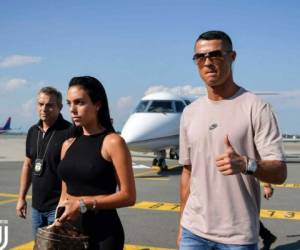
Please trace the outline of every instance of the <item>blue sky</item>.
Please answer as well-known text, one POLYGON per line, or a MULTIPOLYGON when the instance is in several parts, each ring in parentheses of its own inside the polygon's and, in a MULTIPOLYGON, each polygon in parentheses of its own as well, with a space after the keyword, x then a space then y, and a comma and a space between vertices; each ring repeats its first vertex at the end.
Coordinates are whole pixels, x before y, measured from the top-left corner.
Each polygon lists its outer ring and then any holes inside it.
MULTIPOLYGON (((35 110, 35 95, 42 86, 51 85, 66 93, 68 82, 72 76, 89 75, 97 77, 104 85, 107 91, 112 115, 117 129, 121 129, 126 119, 142 96, 156 89, 178 90, 182 88, 187 92, 196 92, 204 86, 192 61, 194 41, 201 32, 214 29, 223 30, 231 36, 238 56, 234 66, 234 78, 237 83, 253 91, 273 91, 281 95, 266 97, 272 104, 277 115, 282 132, 300 133, 300 87, 299 83, 300 51, 300 2, 295 0, 283 1, 262 1, 180 0, 76 1, 21 1, 1 1, 0 28, 1 32, 0 49, 0 126, 8 116, 12 116, 13 127, 25 130, 38 119, 35 110)), ((64 115, 69 118, 66 106, 63 111, 64 115)))

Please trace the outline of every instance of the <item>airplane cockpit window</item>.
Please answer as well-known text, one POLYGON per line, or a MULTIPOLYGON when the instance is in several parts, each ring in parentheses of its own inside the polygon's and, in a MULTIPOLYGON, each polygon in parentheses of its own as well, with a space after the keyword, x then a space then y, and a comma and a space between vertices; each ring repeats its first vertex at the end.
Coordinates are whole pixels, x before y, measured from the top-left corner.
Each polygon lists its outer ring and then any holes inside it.
POLYGON ((149 101, 141 101, 136 108, 135 112, 146 112, 146 108, 147 108, 149 101))
POLYGON ((174 113, 174 110, 172 105, 172 101, 152 101, 148 109, 148 112, 165 113, 174 113))
POLYGON ((189 100, 184 100, 187 106, 188 105, 192 102, 189 100))
POLYGON ((183 110, 185 106, 181 101, 175 101, 176 112, 182 113, 183 110))

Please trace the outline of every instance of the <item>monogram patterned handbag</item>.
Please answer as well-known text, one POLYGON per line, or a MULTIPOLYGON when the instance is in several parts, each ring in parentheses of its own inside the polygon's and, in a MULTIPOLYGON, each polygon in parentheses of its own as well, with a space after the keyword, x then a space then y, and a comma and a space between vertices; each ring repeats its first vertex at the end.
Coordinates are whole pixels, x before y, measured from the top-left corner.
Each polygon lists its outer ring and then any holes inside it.
POLYGON ((83 235, 76 227, 69 223, 66 222, 58 226, 54 224, 45 227, 39 228, 36 237, 34 248, 34 250, 84 250, 88 249, 88 236, 83 235))

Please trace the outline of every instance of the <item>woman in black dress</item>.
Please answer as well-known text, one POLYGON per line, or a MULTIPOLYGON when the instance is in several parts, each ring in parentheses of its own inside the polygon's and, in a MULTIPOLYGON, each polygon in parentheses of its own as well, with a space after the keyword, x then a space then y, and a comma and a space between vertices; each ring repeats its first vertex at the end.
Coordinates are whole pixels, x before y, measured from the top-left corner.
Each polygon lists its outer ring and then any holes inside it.
POLYGON ((124 244, 124 235, 123 228, 115 208, 124 207, 134 205, 136 198, 135 185, 130 154, 125 142, 114 130, 109 113, 108 102, 104 88, 98 80, 92 77, 85 76, 72 78, 69 84, 67 99, 72 119, 76 127, 75 136, 65 142, 62 148, 62 160, 58 168, 58 171, 62 179, 62 192, 59 206, 65 206, 65 211, 58 220, 60 222, 76 220, 79 216, 81 218, 82 230, 90 239, 89 249, 119 250, 123 250, 124 244))

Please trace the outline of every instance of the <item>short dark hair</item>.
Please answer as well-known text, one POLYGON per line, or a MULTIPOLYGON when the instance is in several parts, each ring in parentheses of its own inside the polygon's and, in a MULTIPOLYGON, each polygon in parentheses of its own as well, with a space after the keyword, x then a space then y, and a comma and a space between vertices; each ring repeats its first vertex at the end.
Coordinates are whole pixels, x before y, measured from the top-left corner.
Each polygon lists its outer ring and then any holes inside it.
MULTIPOLYGON (((92 102, 94 104, 99 101, 100 101, 101 105, 97 115, 98 121, 108 132, 115 132, 111 120, 106 92, 103 86, 100 81, 93 77, 89 76, 82 76, 78 77, 73 77, 70 81, 68 86, 69 88, 73 86, 78 86, 84 90, 86 91, 92 102)), ((77 135, 79 135, 78 132, 77 135)))
POLYGON ((43 93, 50 96, 54 96, 56 97, 56 101, 57 105, 61 108, 63 106, 62 103, 62 95, 60 91, 59 91, 55 88, 50 86, 46 86, 46 87, 41 88, 38 93, 38 95, 42 93, 43 93))
POLYGON ((197 38, 196 43, 200 40, 222 40, 229 51, 232 51, 233 49, 233 47, 231 39, 225 32, 221 31, 216 31, 212 30, 214 31, 208 31, 203 33, 197 38))

